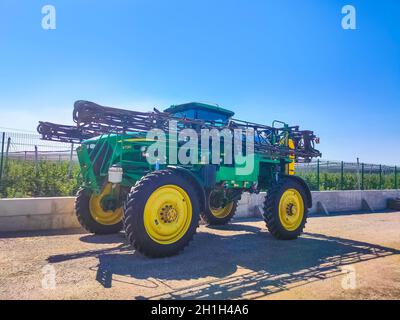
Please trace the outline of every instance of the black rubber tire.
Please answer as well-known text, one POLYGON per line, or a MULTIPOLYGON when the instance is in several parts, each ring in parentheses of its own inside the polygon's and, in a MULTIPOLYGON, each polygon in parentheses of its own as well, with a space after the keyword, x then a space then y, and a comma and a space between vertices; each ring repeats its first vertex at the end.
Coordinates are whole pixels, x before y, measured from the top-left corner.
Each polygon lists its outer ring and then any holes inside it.
POLYGON ((271 234, 276 238, 282 240, 292 240, 298 238, 302 233, 304 228, 307 221, 307 216, 308 210, 306 202, 306 193, 303 186, 295 181, 295 180, 284 178, 279 180, 279 182, 273 185, 267 193, 264 203, 263 211, 264 211, 263 215, 268 229, 271 234), (292 231, 286 230, 282 225, 280 221, 279 214, 279 202, 283 193, 288 189, 292 188, 297 190, 300 194, 303 200, 304 206, 304 213, 303 218, 301 223, 297 229, 292 231))
POLYGON ((113 225, 104 225, 97 222, 92 216, 90 212, 89 205, 90 198, 92 193, 86 189, 82 188, 78 190, 75 202, 75 212, 78 220, 81 226, 86 230, 91 233, 100 234, 108 234, 117 233, 122 230, 123 226, 123 220, 113 225))
POLYGON ((130 194, 128 195, 124 213, 124 225, 127 239, 134 248, 142 254, 148 257, 157 258, 170 256, 178 254, 183 248, 187 246, 192 239, 199 225, 200 215, 199 195, 197 194, 195 189, 189 181, 177 171, 167 169, 152 172, 143 177, 139 181, 131 190, 130 194), (160 187, 169 184, 177 185, 185 190, 191 200, 192 210, 192 218, 187 231, 179 240, 171 244, 160 244, 153 240, 147 233, 144 223, 144 210, 147 200, 154 191, 160 187))
POLYGON ((230 212, 226 217, 220 218, 217 217, 213 215, 210 209, 209 202, 209 197, 211 193, 212 189, 211 191, 206 192, 206 197, 204 206, 204 210, 201 213, 201 217, 206 224, 211 226, 214 225, 224 225, 228 223, 232 219, 236 212, 238 203, 239 200, 237 200, 233 201, 233 206, 230 212))

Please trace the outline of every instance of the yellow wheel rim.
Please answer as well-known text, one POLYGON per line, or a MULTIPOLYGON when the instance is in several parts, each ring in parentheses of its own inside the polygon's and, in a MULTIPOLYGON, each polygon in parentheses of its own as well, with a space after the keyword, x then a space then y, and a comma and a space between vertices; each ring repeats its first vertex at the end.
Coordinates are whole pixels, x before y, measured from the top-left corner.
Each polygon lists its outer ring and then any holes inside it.
POLYGON ((187 193, 181 188, 175 185, 165 185, 157 189, 151 194, 146 203, 144 210, 144 225, 147 233, 151 239, 160 244, 170 244, 174 243, 183 237, 189 228, 192 218, 192 206, 191 201, 187 193))
POLYGON ((210 210, 213 215, 214 216, 218 218, 224 218, 229 215, 232 210, 233 206, 233 202, 229 202, 225 207, 215 208, 210 205, 209 206, 210 210))
POLYGON ((105 210, 101 203, 104 198, 105 197, 111 194, 112 190, 112 184, 108 182, 105 186, 102 191, 99 195, 92 194, 89 201, 89 207, 90 213, 93 219, 97 222, 103 225, 113 225, 118 223, 122 220, 123 212, 122 206, 114 210, 105 210))
POLYGON ((288 189, 283 193, 279 203, 279 215, 280 221, 282 225, 285 229, 289 231, 293 231, 297 229, 301 224, 303 219, 304 213, 304 204, 303 199, 300 193, 295 189, 288 189))

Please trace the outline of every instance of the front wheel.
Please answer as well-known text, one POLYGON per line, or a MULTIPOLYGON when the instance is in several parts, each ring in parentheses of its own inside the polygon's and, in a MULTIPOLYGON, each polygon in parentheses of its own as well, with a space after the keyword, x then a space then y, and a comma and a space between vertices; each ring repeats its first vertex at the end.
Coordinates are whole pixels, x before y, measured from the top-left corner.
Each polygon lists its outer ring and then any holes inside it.
POLYGON ((286 179, 284 178, 270 188, 264 203, 264 217, 268 230, 275 238, 285 240, 295 239, 300 236, 305 226, 307 219, 307 211, 308 211, 305 200, 306 198, 304 187, 292 179, 286 179))
POLYGON ((150 257, 164 257, 176 254, 184 248, 190 241, 195 233, 199 223, 200 206, 199 205, 199 197, 190 182, 173 170, 160 170, 148 174, 141 179, 131 190, 125 207, 124 218, 124 225, 127 237, 134 248, 143 254, 150 257))
POLYGON ((122 220, 123 214, 122 205, 122 201, 115 199, 113 195, 112 185, 108 182, 103 188, 100 194, 96 195, 92 191, 82 188, 78 191, 75 203, 75 210, 77 218, 82 227, 90 233, 101 234, 110 234, 119 232, 122 228, 122 220))

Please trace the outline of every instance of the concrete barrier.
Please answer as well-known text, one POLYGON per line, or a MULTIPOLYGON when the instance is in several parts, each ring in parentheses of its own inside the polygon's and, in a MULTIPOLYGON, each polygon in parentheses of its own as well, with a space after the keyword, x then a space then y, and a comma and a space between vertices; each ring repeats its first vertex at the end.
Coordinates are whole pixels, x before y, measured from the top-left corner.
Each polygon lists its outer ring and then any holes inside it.
MULTIPOLYGON (((390 198, 395 198, 400 197, 400 190, 367 190, 363 191, 359 190, 351 191, 312 191, 313 205, 309 210, 309 214, 323 213, 327 214, 340 212, 363 211, 368 211, 370 212, 387 209, 387 200, 390 198)), ((247 200, 247 212, 254 212, 254 216, 261 216, 262 206, 266 193, 261 193, 257 195, 248 195, 251 199, 247 200)), ((238 212, 240 218, 242 213, 238 212)))
MULTIPOLYGON (((80 228, 74 212, 74 197, 56 197, 54 198, 35 198, 13 199, 0 199, 0 231, 14 231, 37 230, 59 229, 80 228)), ((327 213, 365 210, 370 211, 386 209, 387 203, 387 199, 391 198, 400 197, 400 190, 372 190, 370 191, 332 191, 312 192, 313 202, 313 206, 310 210, 310 214, 317 213, 327 213)), ((237 212, 234 218, 242 218, 257 217, 261 215, 262 206, 266 193, 254 194, 250 194, 244 193, 238 205, 237 212)))
POLYGON ((37 230, 62 229, 76 228, 80 226, 75 216, 74 209, 74 205, 75 197, 56 197, 52 198, 32 198, 10 199, 0 199, 0 231, 14 231, 37 230))
POLYGON ((332 191, 312 192, 313 200, 313 206, 310 210, 310 213, 315 213, 319 212, 323 213, 351 211, 356 211, 360 210, 373 211, 385 209, 387 208, 387 200, 390 198, 400 197, 400 190, 369 190, 363 191, 358 190, 354 191, 332 191))

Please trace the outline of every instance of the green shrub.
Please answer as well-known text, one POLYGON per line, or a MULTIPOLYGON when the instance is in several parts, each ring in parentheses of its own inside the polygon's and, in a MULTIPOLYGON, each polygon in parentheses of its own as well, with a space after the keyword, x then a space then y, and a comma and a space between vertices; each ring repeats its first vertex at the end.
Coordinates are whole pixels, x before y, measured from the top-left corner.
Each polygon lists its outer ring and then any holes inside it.
MULTIPOLYGON (((319 190, 323 191, 328 190, 357 190, 360 183, 360 188, 362 187, 361 174, 360 175, 360 180, 358 182, 357 173, 347 173, 349 172, 343 174, 343 187, 341 180, 341 173, 334 173, 320 172, 320 185, 319 190)), ((382 186, 380 186, 380 179, 379 174, 364 174, 364 189, 367 190, 388 189, 392 189, 395 187, 394 174, 382 174, 382 186)), ((304 179, 308 184, 311 190, 318 190, 318 180, 316 172, 301 172, 301 171, 296 174, 304 179)), ((398 176, 398 185, 400 188, 400 173, 398 176)))
POLYGON ((3 176, 0 187, 0 197, 8 198, 31 197, 36 197, 69 196, 74 195, 79 187, 78 181, 79 167, 75 164, 72 169, 71 178, 68 177, 69 161, 40 161, 35 167, 35 163, 31 161, 15 160, 9 160, 4 170, 3 176))

